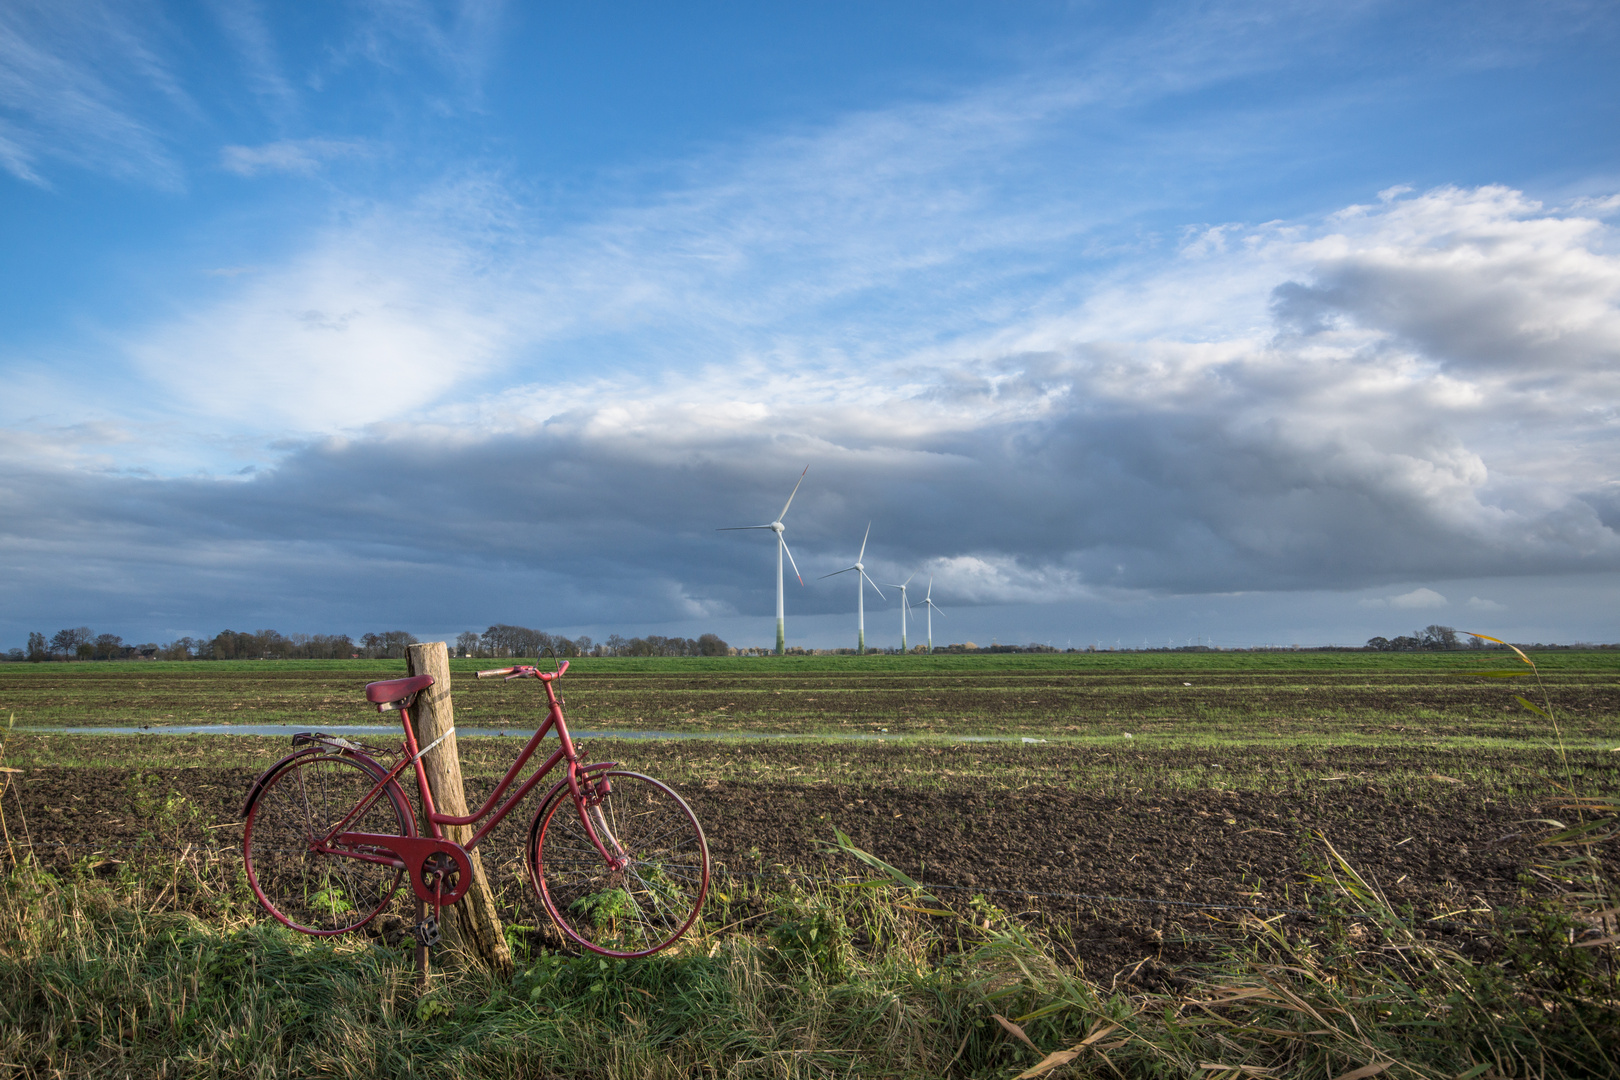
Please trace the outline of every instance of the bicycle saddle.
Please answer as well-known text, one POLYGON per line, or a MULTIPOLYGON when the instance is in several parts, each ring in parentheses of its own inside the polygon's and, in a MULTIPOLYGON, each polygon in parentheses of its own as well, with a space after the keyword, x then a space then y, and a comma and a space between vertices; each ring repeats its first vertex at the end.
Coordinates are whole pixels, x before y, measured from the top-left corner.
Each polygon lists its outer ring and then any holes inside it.
POLYGON ((367 700, 380 706, 387 705, 402 701, 433 685, 434 681, 433 676, 425 674, 406 678, 374 682, 367 684, 365 690, 367 700))

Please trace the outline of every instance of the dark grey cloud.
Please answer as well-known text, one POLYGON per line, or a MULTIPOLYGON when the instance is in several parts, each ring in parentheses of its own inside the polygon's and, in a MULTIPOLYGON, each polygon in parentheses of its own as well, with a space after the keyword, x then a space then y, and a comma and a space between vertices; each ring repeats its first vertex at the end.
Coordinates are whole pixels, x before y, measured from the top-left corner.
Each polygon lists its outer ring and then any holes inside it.
MULTIPOLYGON (((755 436, 657 456, 623 452, 560 424, 526 433, 450 442, 373 439, 310 444, 248 479, 153 479, 13 467, 4 491, 8 505, 22 510, 5 529, 10 617, 42 621, 168 620, 164 628, 246 624, 300 627, 524 621, 546 625, 641 624, 772 610, 770 534, 717 533, 717 527, 770 521, 807 458, 811 469, 787 519, 790 541, 807 580, 849 563, 868 519, 874 523, 867 561, 884 581, 922 570, 956 605, 1070 599, 1135 590, 1184 593, 1356 588, 1415 579, 1620 570, 1620 544, 1597 508, 1580 498, 1490 530, 1328 457, 1302 455, 1295 443, 1266 430, 1233 431, 1206 415, 1091 410, 896 446, 819 446, 755 436)), ((814 614, 847 609, 847 589, 815 582, 794 595, 794 610, 814 614)))

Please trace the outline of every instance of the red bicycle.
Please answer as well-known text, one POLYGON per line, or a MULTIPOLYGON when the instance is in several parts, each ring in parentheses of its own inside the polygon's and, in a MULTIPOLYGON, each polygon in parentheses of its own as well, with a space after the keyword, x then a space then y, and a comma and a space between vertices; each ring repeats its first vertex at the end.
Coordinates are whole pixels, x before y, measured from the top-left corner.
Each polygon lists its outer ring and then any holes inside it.
POLYGON ((523 666, 480 671, 478 677, 535 678, 546 687, 549 713, 482 806, 465 817, 436 811, 421 758, 441 740, 419 749, 409 711, 419 693, 434 684, 430 674, 367 684, 365 697, 382 711, 399 710, 405 738, 398 763, 385 769, 376 756, 391 754, 332 735, 301 733, 293 738, 300 748, 265 771, 251 788, 244 807, 244 863, 254 895, 275 918, 295 930, 324 937, 363 927, 386 908, 404 881, 432 912, 415 927, 419 943, 436 943, 440 910, 462 898, 472 881, 469 853, 556 765, 565 764, 565 774, 552 785, 532 819, 524 853, 530 884, 561 933, 589 950, 613 957, 642 957, 671 945, 696 921, 711 879, 706 837, 690 808, 672 789, 656 779, 615 768, 618 762, 580 763, 554 685, 570 666, 565 660, 554 673, 523 666), (396 777, 412 765, 431 836, 418 835, 415 814, 396 777), (555 728, 561 746, 527 779, 507 793, 547 733, 555 728), (484 821, 464 847, 446 838, 443 825, 473 826, 484 821))

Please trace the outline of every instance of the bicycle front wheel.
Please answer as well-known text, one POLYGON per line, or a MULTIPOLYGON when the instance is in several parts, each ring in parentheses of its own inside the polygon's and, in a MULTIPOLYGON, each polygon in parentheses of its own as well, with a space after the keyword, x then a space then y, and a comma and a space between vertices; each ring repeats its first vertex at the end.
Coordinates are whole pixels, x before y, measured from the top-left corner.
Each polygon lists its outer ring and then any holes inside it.
POLYGON ((709 885, 710 865, 705 835, 687 804, 662 782, 633 772, 612 771, 581 779, 589 794, 582 807, 563 786, 541 808, 532 823, 528 851, 531 880, 549 915, 564 934, 586 948, 606 956, 626 958, 647 955, 669 946, 695 922, 709 885), (605 860, 593 836, 610 857, 605 860))
MULTIPOLYGON (((282 923, 305 933, 327 936, 364 926, 387 906, 403 879, 403 869, 311 848, 373 789, 382 774, 352 758, 319 753, 293 759, 258 792, 247 812, 244 829, 244 862, 250 885, 263 906, 282 923)), ((405 836, 415 835, 409 805, 396 783, 390 783, 366 812, 350 822, 344 831, 405 836)))

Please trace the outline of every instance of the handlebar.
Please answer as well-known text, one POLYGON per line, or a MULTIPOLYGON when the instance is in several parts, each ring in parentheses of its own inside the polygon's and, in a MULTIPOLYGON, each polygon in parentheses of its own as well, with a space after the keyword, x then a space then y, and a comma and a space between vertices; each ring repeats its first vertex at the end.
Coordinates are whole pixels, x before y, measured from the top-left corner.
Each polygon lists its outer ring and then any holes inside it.
POLYGON ((505 668, 481 670, 475 673, 479 679, 504 675, 507 680, 518 678, 532 677, 547 682, 562 677, 570 665, 569 661, 563 660, 556 672, 542 672, 530 665, 521 665, 505 668))

